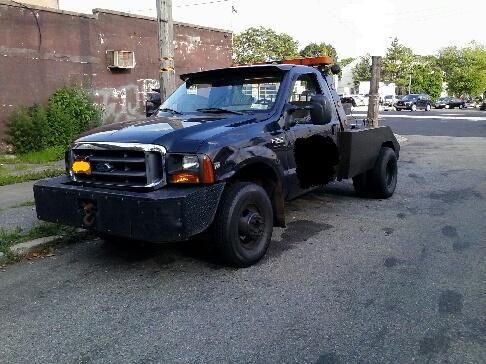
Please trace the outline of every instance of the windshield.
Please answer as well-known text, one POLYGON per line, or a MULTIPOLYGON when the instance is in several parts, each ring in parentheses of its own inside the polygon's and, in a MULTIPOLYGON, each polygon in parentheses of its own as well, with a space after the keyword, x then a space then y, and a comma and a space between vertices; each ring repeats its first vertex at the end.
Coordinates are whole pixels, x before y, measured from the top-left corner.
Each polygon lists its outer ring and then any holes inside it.
POLYGON ((412 101, 417 99, 418 97, 418 95, 409 94, 411 95, 407 95, 402 98, 402 101, 412 101))
POLYGON ((160 112, 194 113, 199 112, 254 112, 265 111, 271 109, 275 102, 282 78, 282 75, 277 75, 251 76, 228 79, 206 79, 188 80, 179 87, 160 107, 160 112))
POLYGON ((444 102, 449 100, 449 98, 445 97, 441 97, 443 98, 439 98, 438 101, 440 102, 444 102))

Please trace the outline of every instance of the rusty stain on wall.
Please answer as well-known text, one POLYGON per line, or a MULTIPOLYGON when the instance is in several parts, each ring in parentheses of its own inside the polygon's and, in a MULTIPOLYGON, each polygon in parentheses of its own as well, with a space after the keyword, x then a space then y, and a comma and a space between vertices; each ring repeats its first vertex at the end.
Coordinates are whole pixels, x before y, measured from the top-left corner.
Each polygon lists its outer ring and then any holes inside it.
MULTIPOLYGON (((147 92, 158 87, 159 70, 156 19, 100 9, 93 10, 93 14, 82 14, 33 6, 28 9, 6 0, 0 0, 0 105, 0 138, 4 137, 7 115, 18 106, 29 106, 35 103, 46 103, 49 95, 63 85, 79 85, 91 91, 96 101, 105 107, 105 122, 117 122, 144 116, 144 105, 147 92), (130 70, 111 70, 107 68, 106 50, 127 50, 135 52, 136 66, 130 70)), ((185 73, 207 69, 225 67, 231 65, 232 32, 176 22, 174 26, 174 39, 176 76, 185 73)))

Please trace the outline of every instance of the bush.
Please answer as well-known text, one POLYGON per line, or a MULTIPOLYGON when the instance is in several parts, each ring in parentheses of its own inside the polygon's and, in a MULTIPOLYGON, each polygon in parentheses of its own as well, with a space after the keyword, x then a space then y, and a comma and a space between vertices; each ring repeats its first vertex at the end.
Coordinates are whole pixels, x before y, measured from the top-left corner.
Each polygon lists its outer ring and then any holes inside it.
POLYGON ((46 135, 48 127, 47 112, 45 108, 39 105, 36 105, 30 108, 22 107, 12 113, 9 117, 7 127, 8 142, 13 146, 15 152, 20 154, 42 149, 46 146, 46 135))
POLYGON ((7 133, 9 137, 7 141, 13 146, 15 153, 23 154, 28 152, 39 151, 49 147, 66 148, 77 136, 86 131, 101 124, 102 116, 102 108, 91 101, 87 93, 83 90, 78 88, 65 87, 56 91, 49 99, 47 108, 37 105, 30 108, 21 108, 13 112, 9 117, 7 133))

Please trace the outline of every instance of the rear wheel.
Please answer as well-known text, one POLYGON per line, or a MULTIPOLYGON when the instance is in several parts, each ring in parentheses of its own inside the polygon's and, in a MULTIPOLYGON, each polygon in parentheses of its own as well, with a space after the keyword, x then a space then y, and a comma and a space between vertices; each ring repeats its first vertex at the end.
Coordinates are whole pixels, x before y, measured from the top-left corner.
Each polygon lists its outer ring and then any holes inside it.
POLYGON ((426 111, 430 111, 431 109, 431 105, 429 104, 427 104, 425 110, 426 111))
POLYGON ((463 103, 462 105, 461 103, 459 106, 459 109, 463 109, 464 107, 463 103))
POLYGON ((396 111, 401 111, 401 109, 399 108, 395 108, 396 111))
POLYGON ((240 267, 247 267, 256 263, 263 257, 269 246, 273 228, 273 213, 270 199, 263 188, 253 183, 237 182, 227 188, 223 194, 213 228, 213 236, 218 249, 224 261, 230 265, 240 267))
POLYGON ((360 175, 353 177, 353 185, 358 195, 379 198, 387 198, 392 196, 395 190, 397 182, 397 158, 394 150, 388 147, 382 147, 375 163, 374 168, 360 175))

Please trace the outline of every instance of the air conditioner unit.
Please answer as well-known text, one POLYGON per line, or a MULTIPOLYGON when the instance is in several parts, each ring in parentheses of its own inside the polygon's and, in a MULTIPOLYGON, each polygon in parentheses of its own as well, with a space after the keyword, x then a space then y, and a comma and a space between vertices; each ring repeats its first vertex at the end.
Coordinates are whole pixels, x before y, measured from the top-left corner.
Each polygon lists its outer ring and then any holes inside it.
POLYGON ((131 69, 135 67, 135 55, 133 51, 109 50, 106 51, 108 66, 108 68, 121 69, 131 69))

